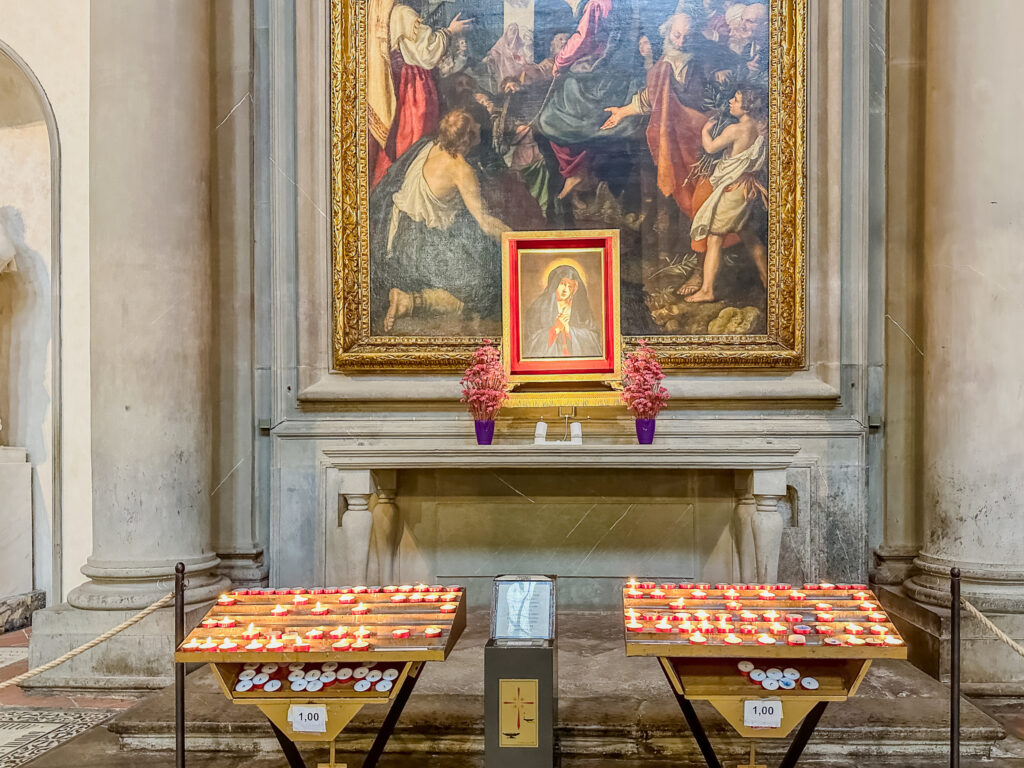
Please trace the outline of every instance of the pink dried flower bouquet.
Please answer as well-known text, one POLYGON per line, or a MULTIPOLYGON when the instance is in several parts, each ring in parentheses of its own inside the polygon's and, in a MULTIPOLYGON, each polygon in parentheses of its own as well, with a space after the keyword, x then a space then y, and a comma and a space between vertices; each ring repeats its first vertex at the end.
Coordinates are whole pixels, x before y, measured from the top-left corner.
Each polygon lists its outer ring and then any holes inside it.
POLYGON ((665 376, 653 350, 641 339, 636 350, 626 355, 624 367, 622 399, 628 409, 632 411, 637 419, 654 419, 670 397, 669 392, 660 383, 665 376))
POLYGON ((507 392, 508 378, 501 363, 500 352, 492 344, 491 340, 485 338, 485 346, 478 347, 473 354, 473 363, 465 372, 461 381, 462 389, 461 401, 468 404, 470 413, 476 421, 493 421, 497 413, 509 398, 507 392))

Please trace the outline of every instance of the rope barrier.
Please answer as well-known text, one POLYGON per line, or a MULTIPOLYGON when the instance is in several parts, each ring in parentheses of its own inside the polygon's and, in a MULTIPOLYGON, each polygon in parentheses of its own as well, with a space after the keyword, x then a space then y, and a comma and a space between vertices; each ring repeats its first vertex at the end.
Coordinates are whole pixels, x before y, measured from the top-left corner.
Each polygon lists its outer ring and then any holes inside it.
POLYGON ((961 598, 961 604, 968 612, 985 626, 1000 640, 1020 656, 1024 657, 1024 646, 1022 646, 1015 641, 985 616, 965 598, 961 598))
POLYGON ((154 612, 174 601, 176 595, 172 593, 167 595, 127 620, 98 637, 52 661, 31 670, 12 679, 0 683, 0 690, 12 686, 17 685, 25 680, 48 671, 85 652, 138 623, 154 612))

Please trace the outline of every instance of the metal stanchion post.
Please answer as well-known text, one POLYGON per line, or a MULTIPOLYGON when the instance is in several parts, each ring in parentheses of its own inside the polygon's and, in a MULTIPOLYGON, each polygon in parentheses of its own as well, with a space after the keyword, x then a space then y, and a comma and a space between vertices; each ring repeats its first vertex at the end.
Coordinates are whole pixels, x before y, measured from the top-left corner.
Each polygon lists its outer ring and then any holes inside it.
POLYGON ((950 738, 951 749, 950 756, 950 768, 960 768, 960 712, 961 624, 961 573, 959 568, 953 567, 950 572, 951 580, 951 687, 950 738))
MULTIPOLYGON (((185 664, 175 661, 175 708, 176 730, 176 768, 185 768, 185 664)), ((184 563, 180 562, 175 565, 175 650, 181 645, 184 639, 185 631, 184 608, 184 581, 185 567, 184 563)))

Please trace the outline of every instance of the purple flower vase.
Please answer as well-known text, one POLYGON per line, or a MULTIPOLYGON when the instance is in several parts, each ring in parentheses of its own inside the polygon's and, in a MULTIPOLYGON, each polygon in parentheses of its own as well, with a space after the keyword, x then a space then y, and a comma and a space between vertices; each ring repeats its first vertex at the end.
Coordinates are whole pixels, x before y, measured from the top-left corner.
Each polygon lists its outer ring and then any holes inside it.
POLYGON ((474 422, 477 442, 480 445, 490 445, 493 439, 495 424, 494 420, 482 421, 478 420, 474 422))
POLYGON ((635 420, 637 438, 639 444, 652 444, 655 432, 656 419, 638 419, 635 420))

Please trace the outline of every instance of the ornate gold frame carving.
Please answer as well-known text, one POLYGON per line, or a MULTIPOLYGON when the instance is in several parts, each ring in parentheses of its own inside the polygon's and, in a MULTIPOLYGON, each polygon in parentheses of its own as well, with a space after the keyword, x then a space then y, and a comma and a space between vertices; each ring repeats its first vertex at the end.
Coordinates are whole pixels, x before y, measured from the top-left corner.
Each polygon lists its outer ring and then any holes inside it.
MULTIPOLYGON (((807 0, 771 0, 771 51, 769 197, 769 262, 767 331, 764 335, 654 336, 649 339, 665 368, 802 368, 806 361, 806 112, 807 0)), ((359 0, 331 0, 331 135, 333 367, 339 370, 392 371, 403 370, 451 370, 463 368, 482 339, 459 337, 372 337, 369 328, 369 197, 366 148, 368 127, 365 118, 366 80, 366 3, 359 0)), ((626 346, 636 339, 625 337, 626 346)))

